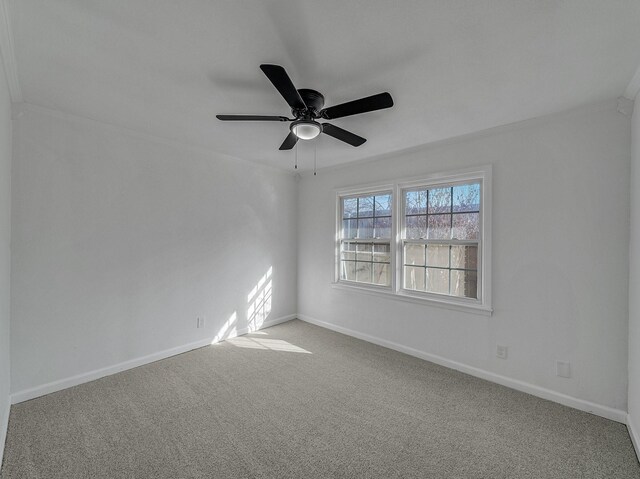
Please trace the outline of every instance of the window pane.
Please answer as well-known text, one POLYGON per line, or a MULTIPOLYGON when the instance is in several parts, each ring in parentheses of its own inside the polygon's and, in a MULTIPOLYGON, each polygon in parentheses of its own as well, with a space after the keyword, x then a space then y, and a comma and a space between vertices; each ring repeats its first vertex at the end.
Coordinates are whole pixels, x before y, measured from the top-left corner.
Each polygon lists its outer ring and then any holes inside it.
POLYGON ((405 237, 408 239, 418 239, 427 237, 426 216, 407 216, 406 219, 406 228, 405 237))
POLYGON ((358 198, 358 217, 373 217, 373 196, 367 196, 358 198))
POLYGON ((350 220, 343 220, 342 233, 342 238, 355 238, 357 234, 357 220, 352 219, 350 220))
POLYGON ((356 217, 357 211, 357 198, 347 198, 343 200, 343 218, 349 218, 356 217))
POLYGON ((372 283, 372 263, 356 262, 356 281, 361 282, 365 282, 372 283))
POLYGON ((341 271, 340 275, 341 279, 343 279, 351 281, 355 281, 356 277, 356 263, 353 261, 341 261, 341 271))
POLYGON ((453 215, 453 226, 452 237, 456 239, 465 240, 477 240, 479 235, 479 213, 462 213, 453 215))
POLYGON ((376 284, 383 285, 387 286, 391 284, 391 276, 389 264, 383 263, 375 263, 373 266, 373 283, 376 284))
POLYGON ((356 245, 355 243, 343 242, 341 246, 341 259, 346 260, 354 260, 356 259, 355 254, 356 249, 356 245))
POLYGON ((472 184, 453 186, 453 211, 456 212, 479 211, 480 207, 480 183, 472 184))
POLYGON ((427 260, 426 264, 429 266, 449 268, 449 245, 445 245, 429 244, 427 247, 427 260))
POLYGON ((427 268, 427 291, 436 293, 449 294, 449 270, 443 269, 427 268))
POLYGON ((429 215, 428 220, 428 239, 451 239, 451 214, 442 214, 440 215, 429 215))
POLYGON ((367 219, 361 219, 357 220, 358 224, 358 238, 373 238, 373 218, 367 219))
POLYGON ((451 209, 451 190, 450 186, 445 188, 435 188, 429 190, 428 201, 428 214, 441 213, 449 213, 451 209))
POLYGON ((471 298, 477 298, 477 273, 474 271, 461 271, 451 270, 451 294, 455 296, 471 298))
POLYGON ((376 262, 390 263, 390 244, 375 244, 374 247, 373 261, 376 262))
POLYGON ((375 196, 375 217, 382 216, 391 216, 391 194, 375 196))
POLYGON ((425 214, 427 209, 427 193, 425 189, 421 191, 409 191, 405 192, 405 214, 425 214))
POLYGON ((359 261, 372 261, 372 244, 357 244, 357 255, 356 259, 359 261))
POLYGON ((404 263, 410 265, 425 265, 425 245, 419 244, 405 244, 405 252, 404 263))
POLYGON ((386 239, 391 237, 391 217, 385 218, 374 218, 375 236, 377 238, 382 238, 386 239))
POLYGON ((404 288, 410 290, 425 291, 425 267, 404 266, 404 288))
POLYGON ((477 270, 478 251, 478 247, 474 245, 470 246, 452 246, 451 251, 451 267, 455 268, 477 270))

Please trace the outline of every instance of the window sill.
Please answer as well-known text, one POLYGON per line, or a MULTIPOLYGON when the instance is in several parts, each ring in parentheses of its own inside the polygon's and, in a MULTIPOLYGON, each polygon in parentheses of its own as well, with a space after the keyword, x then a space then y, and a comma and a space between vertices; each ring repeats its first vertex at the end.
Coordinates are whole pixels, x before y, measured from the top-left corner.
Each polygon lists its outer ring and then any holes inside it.
POLYGON ((332 282, 331 287, 335 289, 383 297, 389 299, 436 307, 487 316, 491 316, 493 311, 492 309, 480 304, 464 304, 456 302, 416 296, 402 292, 394 292, 388 288, 372 286, 363 286, 355 284, 347 284, 343 282, 332 282))

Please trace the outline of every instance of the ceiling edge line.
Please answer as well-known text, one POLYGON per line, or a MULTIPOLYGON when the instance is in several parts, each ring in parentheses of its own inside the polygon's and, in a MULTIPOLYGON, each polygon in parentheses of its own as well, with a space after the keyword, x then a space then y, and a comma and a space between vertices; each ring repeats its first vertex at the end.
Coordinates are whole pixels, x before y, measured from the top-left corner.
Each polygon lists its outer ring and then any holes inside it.
POLYGON ((13 34, 10 20, 5 0, 0 0, 0 53, 2 60, 12 102, 16 103, 24 101, 23 99, 18 77, 17 66, 15 56, 13 34))
POLYGON ((182 148, 209 155, 217 155, 220 159, 244 162, 254 166, 258 166, 279 173, 283 173, 290 174, 289 169, 224 153, 203 145, 193 144, 151 133, 144 132, 118 124, 96 119, 33 103, 23 101, 21 102, 12 104, 14 118, 19 118, 23 116, 26 111, 30 111, 69 121, 91 123, 115 130, 132 137, 176 148, 182 148))
POLYGON ((624 97, 630 100, 634 100, 640 91, 640 67, 639 65, 635 72, 624 93, 624 97))
POLYGON ((618 99, 610 98, 581 105, 566 109, 544 114, 505 124, 501 124, 483 129, 457 135, 397 150, 386 152, 355 160, 319 168, 317 172, 337 170, 362 164, 394 158, 400 155, 404 155, 441 148, 476 140, 512 131, 516 131, 531 126, 543 124, 547 122, 590 112, 604 111, 606 110, 617 111, 618 99))

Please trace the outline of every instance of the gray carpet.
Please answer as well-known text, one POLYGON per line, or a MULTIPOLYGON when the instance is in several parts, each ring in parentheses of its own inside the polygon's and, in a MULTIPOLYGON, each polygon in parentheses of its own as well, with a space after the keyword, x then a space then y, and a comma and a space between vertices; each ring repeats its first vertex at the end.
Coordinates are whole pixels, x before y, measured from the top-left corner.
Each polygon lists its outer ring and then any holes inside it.
POLYGON ((12 406, 1 479, 30 478, 413 478, 640 478, 640 469, 624 425, 540 399, 377 346, 298 321, 293 321, 258 332, 12 406))

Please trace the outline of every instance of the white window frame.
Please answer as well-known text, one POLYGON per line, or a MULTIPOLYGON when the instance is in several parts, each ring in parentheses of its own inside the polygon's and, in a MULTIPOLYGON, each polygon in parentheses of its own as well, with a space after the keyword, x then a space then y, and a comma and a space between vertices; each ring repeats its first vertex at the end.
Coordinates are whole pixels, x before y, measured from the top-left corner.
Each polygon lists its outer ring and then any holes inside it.
POLYGON ((397 180, 390 183, 363 186, 336 190, 335 271, 332 286, 339 289, 383 296, 391 299, 429 305, 490 316, 492 312, 491 297, 491 271, 492 177, 492 165, 427 175, 416 178, 397 180), (480 232, 478 254, 478 298, 465 298, 433 293, 402 289, 403 259, 403 231, 405 219, 404 212, 404 191, 413 188, 433 188, 445 185, 469 183, 474 181, 480 182, 481 203, 480 208, 480 232), (386 192, 391 190, 393 203, 392 215, 391 262, 392 277, 390 287, 340 280, 340 245, 342 222, 341 199, 350 196, 386 192))
MULTIPOLYGON (((382 185, 369 186, 338 190, 336 196, 336 228, 335 241, 336 245, 335 256, 335 265, 334 284, 348 285, 350 287, 358 287, 387 292, 395 291, 395 272, 394 259, 396 255, 395 250, 395 242, 394 234, 397 228, 395 215, 396 203, 396 199, 395 184, 386 184, 382 185), (388 241, 390 246, 390 260, 391 282, 389 286, 346 280, 340 278, 340 272, 341 262, 340 258, 341 248, 341 242, 349 240, 342 238, 343 217, 342 204, 342 199, 368 195, 377 195, 390 194, 392 199, 391 210, 391 236, 388 241)), ((381 240, 374 238, 369 239, 360 239, 361 242, 380 243, 386 244, 387 240, 381 240)), ((360 241, 352 241, 356 243, 360 241)))

